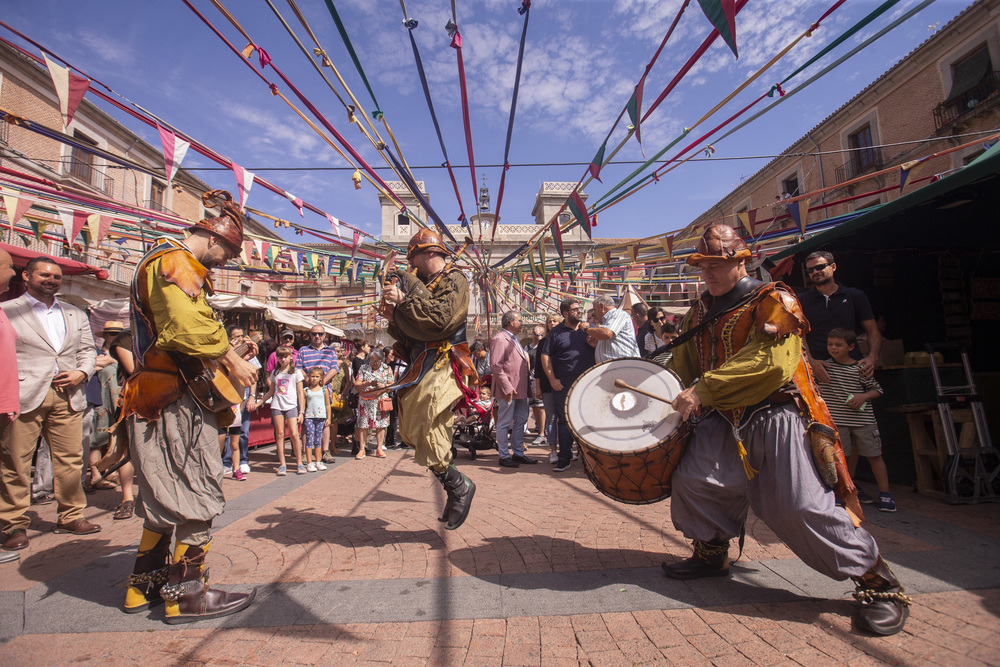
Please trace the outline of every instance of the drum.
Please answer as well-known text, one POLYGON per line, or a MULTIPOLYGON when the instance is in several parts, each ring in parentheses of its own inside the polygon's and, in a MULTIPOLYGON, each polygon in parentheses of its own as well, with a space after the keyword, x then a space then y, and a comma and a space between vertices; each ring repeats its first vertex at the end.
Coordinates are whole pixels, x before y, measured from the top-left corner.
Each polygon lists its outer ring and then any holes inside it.
POLYGON ((653 503, 668 498, 671 492, 671 477, 682 456, 690 434, 690 425, 666 402, 656 400, 637 392, 615 386, 615 381, 621 379, 631 386, 672 401, 684 388, 675 374, 650 360, 630 358, 605 361, 589 369, 574 382, 566 396, 566 416, 570 429, 580 444, 580 459, 589 478, 602 493, 615 500, 631 504, 653 503))

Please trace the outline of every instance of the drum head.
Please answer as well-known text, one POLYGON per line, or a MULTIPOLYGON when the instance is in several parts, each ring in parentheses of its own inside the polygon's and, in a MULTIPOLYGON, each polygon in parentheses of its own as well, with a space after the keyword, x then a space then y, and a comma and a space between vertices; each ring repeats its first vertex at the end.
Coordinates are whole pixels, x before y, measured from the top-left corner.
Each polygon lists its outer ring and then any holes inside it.
POLYGON ((589 369, 575 381, 566 396, 566 419, 575 437, 588 446, 600 451, 613 453, 642 451, 655 447, 669 437, 677 428, 680 422, 680 414, 674 411, 669 403, 650 398, 640 393, 617 387, 614 382, 619 379, 631 386, 672 401, 684 388, 675 374, 655 362, 636 358, 608 360, 589 369))

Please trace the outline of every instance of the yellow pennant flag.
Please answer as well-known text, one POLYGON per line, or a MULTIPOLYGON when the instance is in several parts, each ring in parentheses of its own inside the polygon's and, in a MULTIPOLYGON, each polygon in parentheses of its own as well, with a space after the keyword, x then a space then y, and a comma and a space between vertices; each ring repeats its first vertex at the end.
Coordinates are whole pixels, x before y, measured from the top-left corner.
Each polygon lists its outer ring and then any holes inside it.
POLYGON ((32 201, 4 194, 3 199, 11 231, 14 231, 16 225, 25 212, 31 207, 32 201))
POLYGON ((584 271, 587 264, 588 257, 588 253, 583 253, 579 255, 580 262, 579 271, 582 272, 584 271))
POLYGON ((660 237, 659 240, 669 261, 673 258, 672 250, 673 246, 673 236, 669 236, 667 237, 660 237))
POLYGON ((748 233, 753 234, 748 211, 742 211, 737 214, 737 217, 748 233))

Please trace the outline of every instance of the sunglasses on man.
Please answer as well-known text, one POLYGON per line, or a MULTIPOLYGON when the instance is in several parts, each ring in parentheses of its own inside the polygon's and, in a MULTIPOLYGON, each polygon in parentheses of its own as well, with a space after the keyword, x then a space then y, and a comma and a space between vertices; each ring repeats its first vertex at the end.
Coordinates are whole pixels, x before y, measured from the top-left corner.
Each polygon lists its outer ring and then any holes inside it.
POLYGON ((807 267, 806 270, 807 274, 809 274, 822 271, 826 268, 832 264, 830 263, 820 263, 811 267, 807 267))

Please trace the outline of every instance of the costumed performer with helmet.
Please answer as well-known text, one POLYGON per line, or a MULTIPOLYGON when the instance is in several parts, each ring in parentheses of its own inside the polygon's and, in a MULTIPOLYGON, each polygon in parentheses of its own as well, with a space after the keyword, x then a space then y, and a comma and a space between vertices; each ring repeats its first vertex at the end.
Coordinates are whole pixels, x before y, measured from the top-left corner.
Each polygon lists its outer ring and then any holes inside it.
POLYGON ((903 628, 911 601, 881 555, 873 537, 859 525, 863 517, 829 410, 819 396, 802 353, 802 339, 810 328, 793 293, 781 283, 765 284, 748 276, 745 263, 752 253, 729 225, 717 225, 707 228, 687 264, 700 268, 707 290, 684 317, 681 334, 699 327, 696 333, 675 349, 670 365, 687 388, 674 399, 673 406, 685 418, 700 413, 684 455, 673 474, 671 512, 674 526, 693 542, 694 556, 663 567, 668 577, 685 580, 729 575, 729 540, 743 535, 748 507, 808 566, 836 580, 853 579, 861 608, 855 619, 859 629, 882 635, 896 634, 903 628), (838 496, 847 507, 835 505, 838 496))
POLYGON ((466 323, 468 311, 468 283, 463 272, 446 259, 450 254, 437 232, 422 228, 409 241, 407 259, 417 274, 394 272, 382 295, 382 314, 389 320, 388 333, 398 341, 394 348, 410 362, 408 374, 389 389, 396 389, 399 409, 399 431, 402 441, 415 448, 415 462, 429 468, 442 484, 447 494, 447 502, 441 519, 449 530, 455 530, 467 519, 476 485, 452 465, 453 406, 463 395, 459 385, 468 376, 475 377, 466 338, 466 323))
POLYGON ((183 242, 165 238, 148 251, 137 265, 129 296, 136 368, 121 391, 122 420, 126 418, 140 501, 136 512, 145 519, 133 573, 129 578, 124 611, 136 614, 165 599, 165 621, 174 624, 228 615, 248 607, 256 593, 234 593, 208 588, 204 567, 213 519, 223 511, 222 466, 217 433, 232 419, 232 410, 215 413, 196 402, 177 366, 186 359, 219 361, 236 385, 253 386, 258 371, 232 349, 225 330, 205 298, 212 293, 210 271, 238 256, 243 242, 243 215, 228 192, 215 190, 202 195, 206 208, 221 203, 222 214, 196 222, 183 242), (172 562, 170 556, 171 538, 176 539, 172 562))

